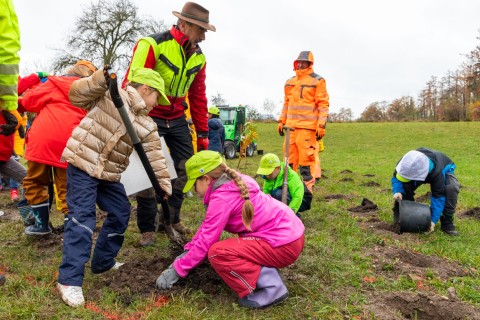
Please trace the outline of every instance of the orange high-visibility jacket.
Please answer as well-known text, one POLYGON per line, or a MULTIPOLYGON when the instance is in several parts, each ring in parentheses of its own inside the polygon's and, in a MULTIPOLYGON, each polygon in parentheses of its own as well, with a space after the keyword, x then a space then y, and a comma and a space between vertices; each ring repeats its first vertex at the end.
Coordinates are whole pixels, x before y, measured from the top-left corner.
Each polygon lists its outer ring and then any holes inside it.
POLYGON ((313 55, 307 51, 303 51, 294 63, 294 69, 297 75, 287 80, 284 89, 285 94, 284 105, 280 116, 279 121, 288 126, 312 130, 316 130, 320 126, 325 127, 329 109, 329 97, 327 92, 325 79, 317 74, 313 72, 313 55), (308 59, 311 63, 309 67, 301 70, 297 70, 297 61, 302 59, 300 58, 303 53, 307 53, 308 59))

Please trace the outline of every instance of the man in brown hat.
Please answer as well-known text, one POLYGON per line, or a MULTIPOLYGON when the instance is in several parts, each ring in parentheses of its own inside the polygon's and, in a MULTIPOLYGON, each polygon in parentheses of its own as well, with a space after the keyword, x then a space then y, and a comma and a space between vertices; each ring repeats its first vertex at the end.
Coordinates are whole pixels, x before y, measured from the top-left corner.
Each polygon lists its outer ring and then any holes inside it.
MULTIPOLYGON (((206 31, 216 31, 215 27, 209 23, 209 11, 195 2, 186 2, 181 12, 172 12, 178 19, 177 23, 168 31, 148 36, 140 39, 134 49, 132 60, 124 84, 131 78, 131 70, 135 68, 151 68, 158 72, 165 81, 165 92, 170 102, 170 106, 156 106, 149 114, 157 124, 159 135, 164 137, 171 154, 178 177, 172 181, 173 193, 169 200, 170 216, 164 216, 163 223, 172 227, 182 235, 191 232, 180 223, 180 211, 183 200, 183 189, 187 181, 185 169, 185 163, 194 153, 189 127, 185 117, 184 112, 188 105, 186 101, 187 93, 190 106, 190 111, 197 134, 197 150, 208 150, 208 113, 205 81, 206 75, 206 59, 198 44, 204 40, 206 31)), ((142 234, 140 242, 142 246, 152 245, 155 240, 155 218, 157 211, 157 205, 153 189, 149 189, 138 193, 136 197, 137 201, 138 226, 142 234)))

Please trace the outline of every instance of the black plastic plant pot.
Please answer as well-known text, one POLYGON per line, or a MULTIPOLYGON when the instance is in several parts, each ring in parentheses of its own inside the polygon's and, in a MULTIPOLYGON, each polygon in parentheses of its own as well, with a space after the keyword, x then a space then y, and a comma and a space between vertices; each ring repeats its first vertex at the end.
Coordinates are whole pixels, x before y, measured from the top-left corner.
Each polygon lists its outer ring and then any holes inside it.
POLYGON ((399 219, 401 230, 401 232, 406 232, 415 233, 424 232, 428 230, 430 226, 431 220, 431 214, 429 205, 413 201, 405 200, 400 201, 400 215, 399 219))

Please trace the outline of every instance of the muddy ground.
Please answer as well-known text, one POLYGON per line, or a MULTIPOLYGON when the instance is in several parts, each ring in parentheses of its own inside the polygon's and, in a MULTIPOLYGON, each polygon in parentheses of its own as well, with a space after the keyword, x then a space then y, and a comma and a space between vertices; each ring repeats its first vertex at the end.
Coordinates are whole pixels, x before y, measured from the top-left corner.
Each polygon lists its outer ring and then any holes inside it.
MULTIPOLYGON (((451 278, 456 278, 476 274, 478 270, 466 269, 457 263, 435 256, 431 256, 387 245, 381 240, 378 245, 364 252, 363 255, 371 259, 375 276, 366 278, 364 288, 367 292, 367 298, 362 319, 398 320, 403 319, 480 319, 480 309, 458 300, 453 286, 445 296, 436 294, 428 285, 428 279, 437 278, 445 281, 451 278), (402 276, 406 277, 416 283, 418 292, 382 292, 369 287, 367 282, 374 282, 380 277, 387 281, 395 281, 402 276)), ((418 240, 418 235, 411 233, 406 233, 399 235, 394 232, 392 223, 381 220, 378 215, 378 206, 367 198, 363 198, 359 205, 347 209, 352 215, 357 218, 360 226, 382 237, 387 236, 400 240, 418 240)), ((460 217, 471 217, 480 219, 480 207, 476 207, 459 214, 460 217)), ((329 202, 342 199, 352 199, 352 195, 334 194, 323 196, 324 200, 329 202)), ((425 194, 416 197, 416 201, 423 202, 430 202, 430 191, 425 194)), ((371 181, 360 184, 363 186, 380 187, 378 183, 371 181)), ((338 182, 352 182, 352 178, 342 178, 338 182)), ((347 169, 340 173, 353 173, 347 169)), ((390 188, 385 190, 385 192, 391 192, 390 188)), ((367 174, 363 176, 371 176, 367 174)))
POLYGON ((128 262, 117 270, 107 272, 99 276, 99 280, 95 282, 94 286, 88 290, 87 294, 90 299, 94 300, 102 295, 102 290, 107 288, 116 293, 119 298, 119 302, 127 306, 133 302, 135 298, 142 297, 150 297, 153 295, 163 295, 168 296, 181 293, 187 290, 200 290, 205 293, 214 297, 219 296, 222 291, 220 290, 224 285, 222 280, 215 272, 208 262, 204 262, 196 268, 191 271, 186 279, 180 279, 171 289, 165 290, 157 290, 155 287, 156 278, 160 275, 161 271, 165 270, 182 251, 173 246, 170 250, 170 257, 166 258, 160 256, 156 256, 148 259, 139 258, 134 256, 127 257, 128 262))
POLYGON ((453 297, 442 296, 426 293, 401 292, 389 293, 378 293, 372 293, 370 298, 364 309, 364 315, 363 319, 374 319, 397 320, 409 319, 430 320, 448 319, 449 320, 480 320, 480 310, 474 307, 457 300, 453 297))
MULTIPOLYGON (((480 309, 458 300, 454 288, 450 288, 448 294, 440 295, 428 287, 428 280, 435 278, 445 281, 451 278, 456 278, 474 274, 477 270, 467 270, 457 263, 435 256, 431 256, 387 245, 381 241, 377 245, 363 252, 363 256, 370 259, 375 277, 366 279, 362 289, 366 297, 362 319, 382 319, 386 320, 407 319, 480 319, 480 309), (406 277, 417 284, 417 292, 384 292, 376 290, 368 284, 378 278, 382 278, 386 281, 396 281, 400 277, 406 277)), ((126 263, 118 270, 109 272, 96 276, 96 280, 85 292, 87 300, 94 301, 100 298, 105 288, 117 293, 117 302, 127 307, 139 298, 143 298, 175 295, 186 293, 190 290, 199 290, 213 299, 224 299, 230 292, 233 302, 235 297, 215 272, 207 261, 191 271, 187 278, 179 280, 173 288, 168 290, 156 290, 155 282, 161 271, 167 268, 182 251, 177 245, 171 244, 167 255, 152 255, 147 258, 138 256, 138 247, 122 247, 122 257, 126 263)), ((393 232, 393 225, 379 218, 377 204, 364 197, 359 204, 346 210, 358 220, 359 226, 382 237, 387 235, 395 239, 404 240, 418 240, 418 234, 405 234, 399 235, 393 232)), ((39 241, 31 241, 32 246, 41 251, 53 252, 62 250, 62 230, 57 225, 56 232, 39 241)), ((0 220, 20 220, 14 202, 3 203, 1 209, 4 213, 0 220)), ((282 277, 287 281, 301 281, 307 276, 297 272, 295 264, 282 270, 282 277)), ((321 201, 352 200, 354 195, 328 194, 318 199, 321 201)), ((480 207, 476 207, 459 214, 463 218, 471 217, 480 219, 480 207)), ((347 169, 340 172, 345 175, 339 182, 353 183, 354 179, 349 177, 355 173, 347 169)), ((376 181, 366 181, 358 184, 368 187, 380 187, 376 181)), ((428 202, 431 194, 427 193, 416 198, 417 201, 428 202)), ((100 211, 97 214, 100 226, 106 214, 100 211)), ((374 174, 365 174, 362 176, 372 178, 374 174)), ((388 188, 381 192, 391 192, 388 188)), ((343 294, 347 296, 348 287, 343 294)), ((6 246, 15 244, 6 242, 6 246)), ((98 227, 93 237, 98 234, 98 227)), ((135 219, 134 213, 131 219, 135 219)))

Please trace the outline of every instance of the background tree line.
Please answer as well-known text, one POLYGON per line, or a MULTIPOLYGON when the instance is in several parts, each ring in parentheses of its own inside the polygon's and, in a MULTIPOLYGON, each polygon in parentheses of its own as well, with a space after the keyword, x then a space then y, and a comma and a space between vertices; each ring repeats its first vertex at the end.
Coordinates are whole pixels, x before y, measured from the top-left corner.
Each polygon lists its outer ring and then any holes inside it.
MULTIPOLYGON (((378 102, 374 102, 367 106, 361 114, 359 121, 371 122, 384 121, 412 121, 416 120, 429 121, 476 121, 480 120, 480 43, 471 52, 465 55, 466 59, 456 71, 448 71, 444 76, 439 78, 434 76, 426 83, 425 87, 421 90, 416 99, 410 96, 406 96, 396 99, 389 103, 385 101, 378 102)), ((476 38, 480 40, 480 36, 476 38)))
MULTIPOLYGON (((51 67, 54 72, 59 72, 80 59, 87 59, 100 67, 106 64, 114 65, 120 75, 126 71, 133 48, 140 37, 167 30, 163 20, 157 20, 148 16, 139 16, 137 8, 131 0, 100 0, 84 8, 82 12, 75 20, 75 27, 67 38, 65 46, 58 50, 58 54, 51 67)), ((409 96, 401 97, 390 102, 383 101, 370 103, 364 110, 357 121, 373 122, 378 121, 449 121, 480 120, 480 43, 471 52, 465 55, 466 59, 457 71, 448 71, 446 75, 440 78, 432 76, 416 98, 409 96)), ((270 120, 277 117, 283 102, 279 102, 279 108, 275 102, 269 99, 265 99, 262 111, 250 106, 248 114, 251 120, 270 120)), ((330 112, 329 121, 334 122, 347 122, 354 121, 352 109, 348 108, 342 108, 337 112, 330 112)), ((212 105, 227 104, 221 94, 217 92, 217 96, 212 96, 212 105)))

